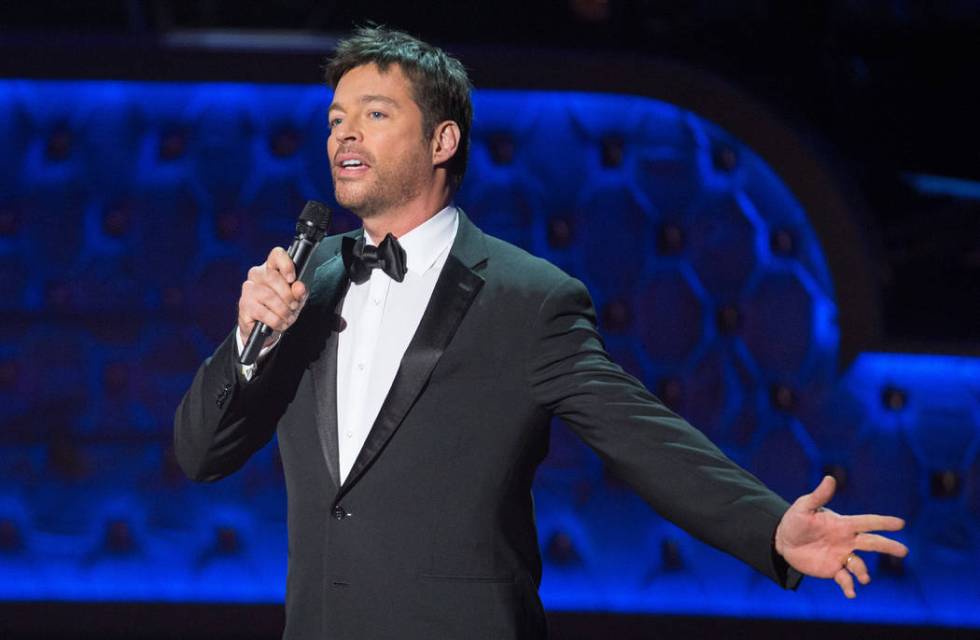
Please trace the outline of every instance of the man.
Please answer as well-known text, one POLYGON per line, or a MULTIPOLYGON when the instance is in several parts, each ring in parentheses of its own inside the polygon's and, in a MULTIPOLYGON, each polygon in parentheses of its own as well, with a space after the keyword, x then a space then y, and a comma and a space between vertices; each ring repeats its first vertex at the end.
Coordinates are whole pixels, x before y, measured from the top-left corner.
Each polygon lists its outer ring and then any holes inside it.
POLYGON ((823 508, 835 490, 831 478, 789 507, 609 360, 595 327, 594 311, 584 285, 547 263, 479 231, 451 201, 465 170, 471 115, 468 80, 460 63, 437 49, 397 31, 368 27, 340 44, 326 74, 334 89, 328 146, 337 201, 363 219, 363 230, 323 240, 303 281, 282 249, 274 249, 242 286, 237 329, 201 367, 176 414, 175 447, 181 465, 191 478, 211 482, 233 472, 277 432, 288 491, 289 565, 284 638, 542 638, 547 633, 537 589, 542 574, 530 496, 534 473, 546 452, 550 418, 557 414, 658 511, 703 540, 742 559, 784 587, 794 588, 803 574, 834 579, 848 597, 854 597, 854 577, 867 584, 868 571, 855 549, 905 555, 905 546, 867 531, 901 529, 902 520, 881 516, 843 517, 823 508), (243 369, 236 363, 243 343, 258 320, 274 329, 257 366, 243 369))

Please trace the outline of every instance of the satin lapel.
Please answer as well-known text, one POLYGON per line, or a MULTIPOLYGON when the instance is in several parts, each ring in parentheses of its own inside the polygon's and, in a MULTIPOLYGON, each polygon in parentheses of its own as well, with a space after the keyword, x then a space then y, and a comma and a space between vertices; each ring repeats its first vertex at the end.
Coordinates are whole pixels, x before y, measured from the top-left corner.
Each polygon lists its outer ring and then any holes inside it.
POLYGON ((316 270, 310 290, 310 299, 301 319, 309 310, 317 311, 310 320, 316 325, 311 333, 321 335, 324 327, 329 328, 323 344, 315 347, 319 356, 310 362, 311 378, 315 398, 316 424, 323 453, 330 475, 335 485, 339 488, 339 458, 337 436, 337 361, 338 333, 341 327, 340 310, 349 283, 341 257, 337 255, 324 263, 316 270))
POLYGON ((338 500, 370 466, 393 435, 416 400, 478 292, 484 284, 484 279, 460 261, 454 250, 448 257, 417 330, 404 355, 389 392, 361 450, 338 495, 338 500))

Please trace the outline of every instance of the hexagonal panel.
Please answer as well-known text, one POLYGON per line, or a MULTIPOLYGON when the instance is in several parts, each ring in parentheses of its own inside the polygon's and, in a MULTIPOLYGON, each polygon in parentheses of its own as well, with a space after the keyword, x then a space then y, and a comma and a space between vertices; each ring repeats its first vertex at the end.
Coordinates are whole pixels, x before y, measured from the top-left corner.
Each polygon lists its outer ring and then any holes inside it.
POLYGON ((559 125, 562 119, 553 100, 548 95, 530 95, 520 100, 520 108, 515 108, 515 93, 506 91, 485 91, 473 95, 474 112, 484 114, 474 118, 471 134, 471 157, 476 158, 476 163, 484 167, 509 167, 523 171, 533 170, 542 163, 530 159, 537 154, 540 158, 540 147, 531 143, 532 138, 540 128, 538 124, 545 117, 549 123, 557 116, 559 125))
POLYGON ((243 255, 251 264, 261 264, 274 246, 287 247, 295 233, 296 222, 307 201, 302 188, 291 175, 270 176, 257 183, 244 185, 236 200, 232 200, 229 193, 221 194, 212 227, 214 241, 219 245, 241 249, 243 255))
POLYGON ((919 409, 907 426, 909 443, 924 468, 931 471, 951 470, 958 471, 964 469, 975 449, 974 445, 980 438, 980 431, 972 423, 974 416, 973 407, 965 404, 945 404, 939 402, 919 409))
POLYGON ((690 274, 684 269, 668 269, 654 273, 637 287, 634 326, 651 359, 658 363, 678 364, 691 356, 703 336, 706 306, 690 274))
POLYGON ((227 258, 219 258, 204 264, 191 278, 187 291, 188 305, 195 323, 203 332, 207 339, 215 345, 228 336, 237 321, 237 303, 241 290, 241 285, 246 276, 248 266, 239 259, 227 258))
POLYGON ((25 130, 30 132, 30 138, 21 166, 28 184, 42 188, 48 186, 69 183, 87 183, 88 165, 86 161, 83 123, 92 106, 91 102, 98 89, 61 82, 22 84, 22 95, 28 116, 25 130), (64 99, 65 91, 80 91, 77 95, 72 92, 73 100, 64 99))
POLYGON ((814 312, 814 302, 812 294, 808 287, 793 270, 765 273, 746 295, 743 307, 743 324, 740 332, 754 359, 767 372, 786 379, 792 379, 800 374, 810 352, 813 338, 814 312))
POLYGON ((658 101, 627 96, 607 95, 597 101, 593 95, 577 94, 568 97, 567 103, 572 121, 579 136, 585 141, 595 143, 611 134, 627 134, 632 144, 638 144, 648 147, 684 148, 694 145, 694 138, 689 128, 685 112, 673 105, 658 101))
POLYGON ((106 311, 132 311, 134 304, 142 302, 143 287, 138 278, 134 250, 136 232, 132 228, 129 210, 108 208, 98 205, 89 207, 86 213, 86 241, 71 285, 75 299, 74 308, 85 313, 96 315, 106 311))
POLYGON ((38 372, 32 361, 32 355, 30 350, 33 345, 30 332, 27 327, 11 327, 9 331, 9 341, 0 346, 0 423, 4 424, 3 432, 12 439, 16 434, 29 435, 36 431, 34 412, 44 407, 43 402, 38 404, 34 395, 38 381, 38 372))
POLYGON ((187 121, 191 123, 190 141, 188 155, 195 168, 195 174, 207 185, 240 185, 247 181, 254 167, 256 156, 253 150, 257 128, 254 112, 255 89, 246 85, 226 84, 215 84, 188 97, 187 121))
POLYGON ((684 387, 681 401, 675 409, 691 423, 702 431, 713 441, 719 439, 724 432, 728 417, 741 403, 744 392, 729 364, 725 353, 717 347, 709 350, 701 356, 691 370, 681 375, 684 387))
POLYGON ((761 231, 749 209, 752 205, 737 195, 719 194, 710 196, 697 203, 686 223, 690 259, 703 284, 713 294, 729 298, 741 291, 746 284, 758 261, 757 250, 761 231))
MULTIPOLYGON (((151 412, 136 400, 135 388, 141 384, 146 372, 134 363, 116 359, 100 362, 95 373, 99 377, 101 394, 90 401, 87 412, 79 419, 75 433, 90 439, 121 439, 130 438, 139 433, 148 434, 154 426, 151 412)), ((114 469, 110 466, 98 464, 98 472, 104 476, 115 476, 114 469)))
POLYGON ((523 179, 499 176, 498 179, 473 186, 463 207, 467 214, 481 229, 490 234, 529 250, 533 248, 534 240, 534 226, 537 222, 535 213, 540 209, 538 190, 523 179))
POLYGON ((574 275, 586 281, 594 298, 601 304, 613 298, 628 298, 636 282, 642 275, 650 249, 651 232, 648 208, 633 191, 620 182, 599 182, 595 187, 585 192, 572 217, 572 229, 576 240, 573 248, 579 268, 574 275))
POLYGON ((0 153, 0 191, 5 199, 23 188, 21 171, 23 161, 30 143, 30 118, 28 113, 29 107, 23 100, 22 92, 12 83, 0 81, 0 139, 4 140, 4 153, 0 153))
POLYGON ((737 409, 731 422, 727 427, 717 443, 732 458, 747 464, 748 456, 752 443, 758 439, 760 432, 766 429, 771 421, 771 416, 767 413, 762 412, 751 397, 747 397, 737 409))
POLYGON ((332 96, 330 89, 322 85, 297 86, 293 85, 271 85, 255 93, 252 99, 257 133, 263 140, 266 152, 273 157, 285 161, 302 155, 303 150, 316 150, 325 155, 325 135, 328 131, 327 112, 332 96), (319 132, 316 140, 312 140, 308 135, 315 130, 319 132))
MULTIPOLYGON (((517 149, 515 171, 529 171, 547 194, 546 205, 552 211, 564 212, 572 210, 583 186, 587 185, 591 177, 590 168, 595 160, 594 155, 586 150, 579 132, 574 124, 567 96, 543 93, 521 100, 521 111, 526 103, 535 114, 534 125, 516 141, 517 149), (561 156, 562 162, 554 162, 557 155, 561 156)), ((514 110, 513 102, 502 108, 501 114, 505 117, 514 110)), ((480 176, 468 176, 466 180, 475 179, 480 180, 480 176)))
POLYGON ((105 197, 128 187, 135 178, 137 166, 133 159, 138 153, 142 139, 146 132, 146 123, 137 106, 129 97, 129 92, 122 84, 109 84, 100 90, 82 91, 79 97, 89 103, 88 109, 78 124, 78 145, 85 167, 86 176, 94 191, 105 197))
POLYGON ((888 429, 878 429, 870 432, 861 439, 853 454, 853 464, 849 474, 850 480, 850 493, 856 508, 864 512, 886 513, 905 518, 915 515, 922 482, 921 468, 902 432, 888 429))
POLYGON ((861 428, 868 417, 861 401, 843 385, 838 385, 829 390, 816 386, 804 389, 800 396, 800 406, 796 414, 821 451, 838 458, 853 451, 857 444, 861 428))
POLYGON ((760 218, 765 221, 769 231, 785 230, 792 240, 791 245, 785 256, 797 261, 804 266, 823 291, 831 296, 833 289, 829 268, 814 229, 810 225, 805 212, 788 188, 770 168, 758 158, 751 158, 751 171, 744 172, 740 184, 744 195, 753 205, 760 218))
POLYGON ((638 150, 635 166, 634 179, 638 189, 644 194, 658 211, 670 215, 680 215, 687 211, 701 193, 703 180, 694 148, 689 150, 664 147, 654 147, 638 150))
POLYGON ((311 99, 305 119, 300 122, 300 129, 303 133, 303 143, 298 152, 301 164, 307 180, 315 190, 317 199, 325 201, 333 199, 333 187, 329 160, 326 150, 327 141, 330 133, 327 123, 327 110, 333 94, 327 89, 318 87, 315 96, 311 99))
POLYGON ((152 283, 162 288, 179 286, 202 247, 199 223, 206 205, 201 194, 192 184, 182 182, 171 185, 155 185, 132 195, 132 208, 136 239, 134 248, 136 273, 141 282, 152 283))
POLYGON ((29 275, 31 270, 27 263, 27 260, 17 255, 0 255, 0 310, 7 311, 22 308, 27 302, 26 297, 29 284, 29 275))
MULTIPOLYGON (((66 415, 83 405, 92 390, 86 368, 91 359, 91 341, 88 335, 81 331, 71 331, 63 327, 38 326, 29 331, 23 338, 25 347, 18 376, 28 397, 34 402, 39 411, 47 415, 52 415, 62 407, 66 415)), ((37 435, 45 433, 42 428, 37 435)))
POLYGON ((817 468, 816 449, 809 437, 793 420, 784 425, 770 430, 762 436, 752 455, 750 469, 768 486, 789 501, 813 490, 813 480, 817 468))
POLYGON ((25 200, 25 206, 30 213, 30 234, 32 251, 38 255, 44 255, 45 259, 36 263, 36 269, 47 279, 63 279, 76 264, 84 244, 85 236, 84 222, 86 209, 91 205, 91 198, 82 184, 58 184, 29 194, 25 200))

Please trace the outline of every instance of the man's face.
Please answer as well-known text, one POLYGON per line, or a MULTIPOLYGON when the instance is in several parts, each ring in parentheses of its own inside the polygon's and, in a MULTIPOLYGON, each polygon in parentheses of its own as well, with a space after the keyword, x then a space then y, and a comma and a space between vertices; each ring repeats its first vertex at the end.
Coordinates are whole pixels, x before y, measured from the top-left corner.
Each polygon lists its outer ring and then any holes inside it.
POLYGON ((328 117, 332 128, 326 148, 330 159, 336 200, 340 205, 365 218, 392 211, 416 198, 428 188, 433 178, 433 167, 431 151, 422 130, 422 112, 412 97, 410 83, 397 65, 391 65, 384 74, 373 64, 353 68, 342 76, 335 89, 328 117))

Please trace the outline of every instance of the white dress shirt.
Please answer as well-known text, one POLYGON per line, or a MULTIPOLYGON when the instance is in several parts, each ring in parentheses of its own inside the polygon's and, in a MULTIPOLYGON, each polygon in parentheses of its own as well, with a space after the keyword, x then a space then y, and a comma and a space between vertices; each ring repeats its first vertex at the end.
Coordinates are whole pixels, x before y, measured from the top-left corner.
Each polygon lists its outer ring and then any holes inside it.
MULTIPOLYGON (((337 368, 339 479, 344 481, 359 453, 390 389, 404 353, 414 335, 429 301, 456 234, 458 219, 455 207, 448 207, 398 239, 407 256, 407 272, 402 283, 396 282, 380 269, 374 269, 369 280, 361 284, 352 284, 342 305, 341 315, 347 327, 339 333, 337 368)), ((377 244, 381 239, 373 239, 365 233, 366 243, 377 244)))
MULTIPOLYGON (((337 402, 339 469, 341 483, 346 479, 388 394, 404 353, 415 333, 450 250, 458 228, 458 214, 454 206, 448 206, 431 218, 398 239, 406 253, 407 271, 401 283, 395 281, 380 269, 374 269, 366 283, 351 284, 340 311, 346 327, 339 333, 337 367, 337 402)), ((381 240, 372 238, 364 231, 367 244, 376 244, 381 240)), ((251 376, 255 366, 243 369, 247 380, 251 376)), ((243 348, 242 336, 238 335, 239 354, 243 348)), ((269 348, 263 349, 260 359, 268 352, 269 348)))

